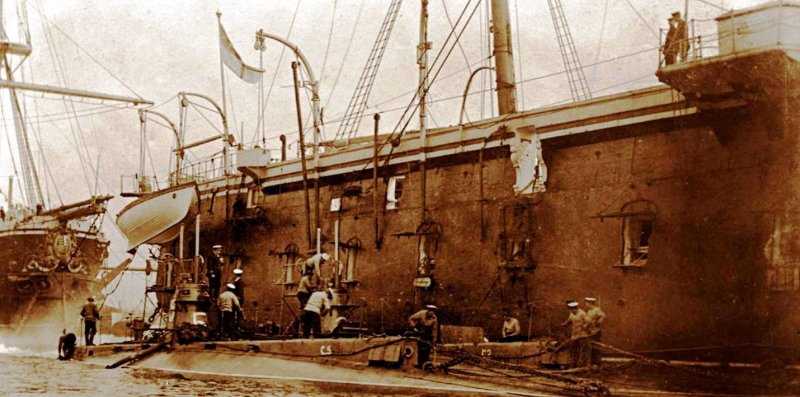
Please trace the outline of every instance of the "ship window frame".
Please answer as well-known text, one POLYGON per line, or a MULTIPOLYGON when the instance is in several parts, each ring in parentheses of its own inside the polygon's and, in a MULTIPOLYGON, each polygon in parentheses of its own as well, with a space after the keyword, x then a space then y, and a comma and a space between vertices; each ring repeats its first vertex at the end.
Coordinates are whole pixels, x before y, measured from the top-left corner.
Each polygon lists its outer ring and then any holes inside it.
POLYGON ((386 204, 385 206, 386 210, 396 210, 400 208, 398 205, 403 196, 404 187, 406 178, 406 175, 396 175, 389 177, 387 183, 387 187, 385 199, 386 199, 386 204))
POLYGON ((642 267, 646 266, 650 259, 651 255, 652 240, 655 230, 655 221, 656 215, 655 208, 652 202, 648 200, 635 200, 624 204, 621 208, 620 213, 616 215, 622 219, 621 234, 622 246, 619 267, 642 267))
MULTIPOLYGON (((284 284, 292 284, 297 282, 294 279, 294 274, 297 260, 300 256, 300 250, 298 245, 292 242, 286 245, 284 251, 277 253, 280 259, 280 263, 283 269, 282 274, 282 279, 284 284)), ((302 266, 300 270, 302 273, 302 266)), ((301 273, 300 277, 302 277, 301 273)))
POLYGON ((342 270, 344 282, 352 282, 356 281, 356 270, 358 267, 359 254, 363 247, 361 240, 357 237, 352 237, 343 244, 340 245, 340 250, 344 259, 341 264, 345 267, 342 270))

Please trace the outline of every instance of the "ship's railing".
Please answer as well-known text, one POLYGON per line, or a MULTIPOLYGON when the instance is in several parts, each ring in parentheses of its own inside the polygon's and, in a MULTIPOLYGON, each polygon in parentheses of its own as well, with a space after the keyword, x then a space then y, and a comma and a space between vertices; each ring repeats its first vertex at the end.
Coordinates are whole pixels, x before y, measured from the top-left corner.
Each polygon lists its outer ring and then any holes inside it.
POLYGON ((125 174, 120 176, 120 192, 123 197, 137 196, 160 190, 169 187, 169 182, 165 180, 160 180, 154 175, 125 174))
POLYGON ((218 153, 214 155, 200 160, 184 162, 179 171, 173 171, 166 177, 161 179, 154 175, 125 174, 120 177, 120 187, 121 195, 125 197, 138 196, 164 189, 180 184, 194 181, 199 183, 208 180, 237 173, 235 164, 236 156, 235 149, 230 149, 227 154, 228 160, 227 171, 223 159, 223 153, 218 153))
MULTIPOLYGON (((184 160, 179 173, 174 171, 164 178, 159 178, 155 175, 126 174, 120 177, 120 189, 122 196, 138 196, 171 187, 180 184, 194 181, 198 183, 228 175, 238 174, 236 163, 238 150, 262 148, 259 144, 247 145, 240 144, 234 147, 229 147, 227 151, 228 162, 226 170, 222 152, 218 152, 211 156, 192 161, 184 160)), ((266 148, 270 153, 270 163, 280 163, 282 149, 278 148, 266 148)), ((312 156, 310 150, 307 155, 312 156)), ((297 153, 290 153, 291 157, 297 153)))
POLYGON ((663 28, 659 30, 659 38, 660 46, 658 54, 659 58, 659 68, 673 64, 687 62, 717 55, 719 52, 719 38, 715 31, 716 27, 716 23, 711 24, 712 20, 700 20, 692 19, 687 24, 686 40, 678 40, 667 44, 668 29, 663 28), (668 54, 673 53, 673 59, 670 61, 668 54), (708 31, 708 27, 715 28, 711 31, 708 31))
POLYGON ((709 19, 692 19, 688 21, 684 40, 678 40, 668 47, 667 39, 668 29, 660 29, 659 40, 660 44, 659 59, 659 68, 668 65, 666 54, 671 52, 676 55, 673 63, 689 62, 719 55, 726 55, 754 49, 771 48, 779 48, 797 51, 800 47, 800 14, 795 7, 780 2, 761 9, 709 19), (684 51, 685 57, 680 49, 689 46, 684 51))
POLYGON ((170 182, 175 184, 193 181, 200 182, 237 173, 235 164, 236 158, 236 148, 229 148, 228 153, 219 152, 209 157, 193 161, 185 161, 180 170, 170 176, 170 182), (227 168, 224 160, 223 156, 227 156, 227 168))

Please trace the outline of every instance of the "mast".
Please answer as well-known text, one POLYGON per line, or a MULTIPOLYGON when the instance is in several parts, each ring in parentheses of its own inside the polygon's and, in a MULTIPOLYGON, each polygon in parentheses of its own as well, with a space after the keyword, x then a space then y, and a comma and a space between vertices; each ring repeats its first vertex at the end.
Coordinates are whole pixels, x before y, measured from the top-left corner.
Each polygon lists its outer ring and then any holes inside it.
MULTIPOLYGON (((26 124, 22 114, 16 89, 10 88, 9 92, 12 109, 20 160, 23 176, 25 182, 26 198, 27 204, 30 208, 34 208, 38 204, 44 204, 38 174, 33 159, 26 124)), ((3 61, 7 81, 13 81, 13 75, 7 54, 3 53, 3 61)))
POLYGON ((425 221, 427 213, 426 192, 426 139, 427 131, 426 108, 426 100, 428 65, 428 49, 432 48, 427 35, 428 15, 427 6, 429 0, 421 0, 421 6, 419 34, 418 57, 417 61, 419 68, 419 83, 418 87, 419 113, 420 149, 421 199, 421 221, 425 221))
POLYGON ((491 0, 494 54, 496 67, 496 82, 499 114, 504 115, 516 112, 516 89, 514 73, 514 67, 511 38, 512 39, 508 5, 506 0, 491 0))

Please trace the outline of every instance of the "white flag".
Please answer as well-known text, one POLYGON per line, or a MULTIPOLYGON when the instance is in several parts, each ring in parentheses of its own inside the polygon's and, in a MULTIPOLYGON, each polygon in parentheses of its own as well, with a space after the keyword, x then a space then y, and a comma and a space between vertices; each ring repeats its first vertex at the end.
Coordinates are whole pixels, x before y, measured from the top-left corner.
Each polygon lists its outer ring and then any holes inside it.
POLYGON ((259 81, 263 72, 263 70, 252 67, 244 63, 229 38, 221 23, 219 23, 220 51, 222 61, 229 69, 243 80, 249 83, 255 83, 259 81))

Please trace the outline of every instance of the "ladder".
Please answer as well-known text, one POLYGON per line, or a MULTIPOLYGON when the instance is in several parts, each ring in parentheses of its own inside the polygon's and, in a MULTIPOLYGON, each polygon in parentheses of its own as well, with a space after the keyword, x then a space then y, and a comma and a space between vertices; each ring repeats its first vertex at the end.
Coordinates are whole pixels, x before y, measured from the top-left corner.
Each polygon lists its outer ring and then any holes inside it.
POLYGON ((337 131, 335 139, 348 139, 354 136, 358 129, 371 90, 392 29, 397 18, 400 6, 403 0, 392 0, 375 42, 371 50, 365 66, 363 70, 354 93, 351 99, 337 131))
POLYGON ((561 0, 548 0, 548 2, 556 33, 572 96, 573 101, 577 101, 591 98, 591 93, 582 68, 567 22, 562 5, 561 0))

